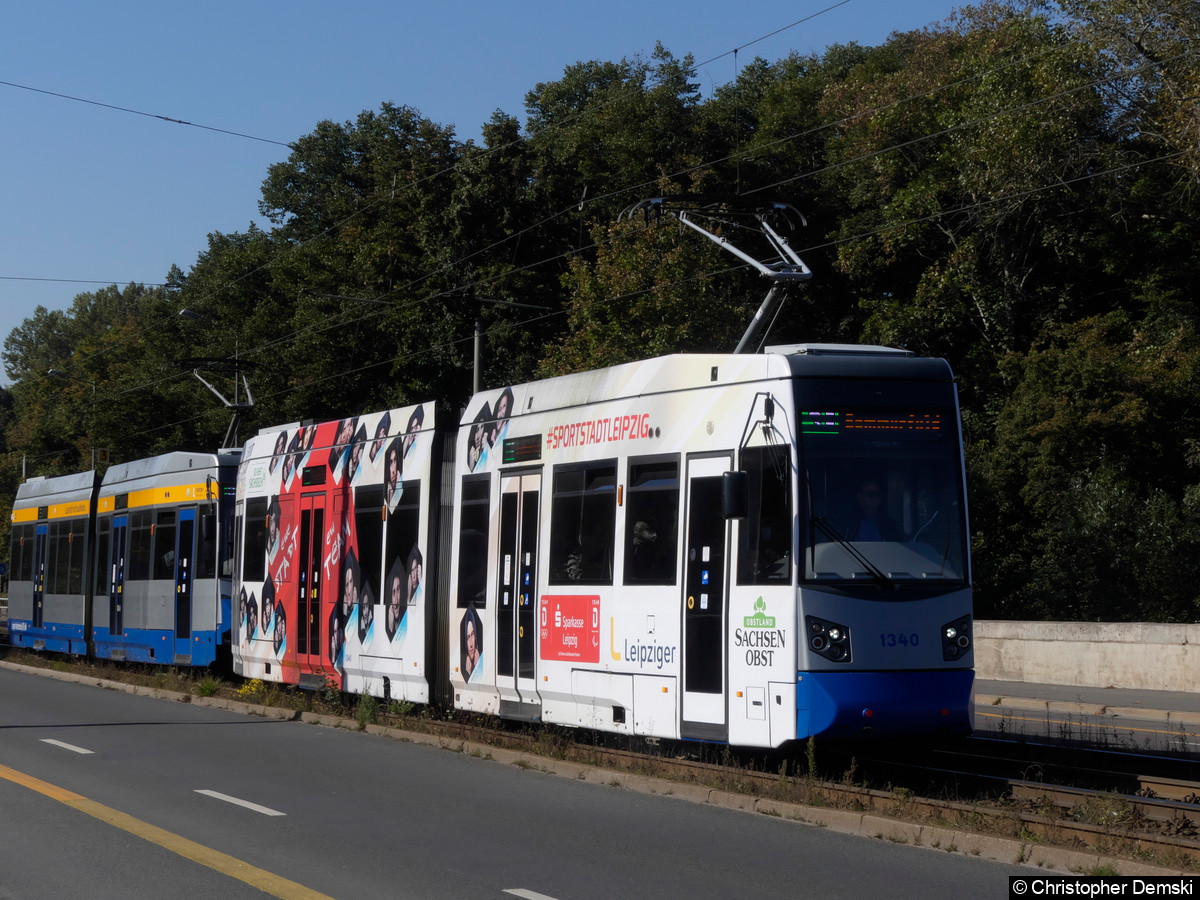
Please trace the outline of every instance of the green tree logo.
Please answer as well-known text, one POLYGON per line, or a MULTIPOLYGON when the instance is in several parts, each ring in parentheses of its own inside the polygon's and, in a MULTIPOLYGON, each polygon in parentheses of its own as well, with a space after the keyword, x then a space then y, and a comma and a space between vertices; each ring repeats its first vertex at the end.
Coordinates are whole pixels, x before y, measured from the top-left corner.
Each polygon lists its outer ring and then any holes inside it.
POLYGON ((775 628, 775 617, 766 615, 766 606, 765 601, 761 595, 755 601, 752 615, 744 617, 744 626, 748 628, 775 628))

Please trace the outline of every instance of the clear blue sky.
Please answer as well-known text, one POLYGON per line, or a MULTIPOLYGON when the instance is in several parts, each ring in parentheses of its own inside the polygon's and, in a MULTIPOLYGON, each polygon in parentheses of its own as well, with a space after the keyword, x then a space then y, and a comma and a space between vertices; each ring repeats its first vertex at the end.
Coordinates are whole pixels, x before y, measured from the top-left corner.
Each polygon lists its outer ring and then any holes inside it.
POLYGON ((312 131, 320 120, 348 121, 386 101, 412 106, 437 123, 454 126, 460 139, 478 138, 480 126, 498 109, 524 119, 523 96, 539 82, 558 80, 566 66, 581 60, 649 56, 658 40, 678 58, 690 53, 701 66, 697 76, 704 92, 734 79, 734 48, 742 65, 757 55, 773 61, 792 51, 817 52, 834 43, 880 44, 892 31, 919 28, 947 18, 960 3, 943 0, 615 0, 602 3, 524 0, 509 4, 455 0, 432 3, 362 0, 337 6, 313 0, 223 0, 185 3, 168 0, 43 0, 8 4, 0 18, 5 44, 0 66, 0 295, 0 343, 38 306, 67 308, 77 294, 115 283, 161 283, 172 264, 189 269, 213 232, 243 232, 257 216, 261 184, 269 165, 287 158, 287 143, 312 131), (206 126, 189 128, 158 116, 206 126))

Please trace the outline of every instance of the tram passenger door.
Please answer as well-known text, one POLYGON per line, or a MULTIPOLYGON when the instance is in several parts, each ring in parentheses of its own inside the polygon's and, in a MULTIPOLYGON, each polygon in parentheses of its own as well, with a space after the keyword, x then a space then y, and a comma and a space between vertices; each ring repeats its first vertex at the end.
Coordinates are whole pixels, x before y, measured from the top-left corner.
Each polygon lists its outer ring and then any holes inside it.
POLYGON ((48 539, 48 526, 43 524, 36 527, 33 570, 34 576, 33 604, 31 613, 32 625, 36 630, 44 626, 44 608, 46 573, 46 554, 48 539))
POLYGON ((192 616, 196 513, 194 508, 179 511, 176 553, 175 584, 175 655, 178 662, 189 662, 191 658, 192 616))
POLYGON ((123 592, 125 573, 126 548, 128 537, 128 515, 114 517, 111 549, 109 589, 109 629, 110 637, 120 637, 123 633, 123 592))
POLYGON ((683 675, 681 737, 710 740, 727 740, 726 663, 725 635, 726 625, 728 524, 722 514, 722 474, 731 467, 731 455, 689 458, 687 466, 686 535, 685 578, 684 582, 682 667, 683 675))
POLYGON ((325 495, 318 494, 300 497, 300 548, 297 599, 298 608, 295 613, 295 628, 297 660, 302 672, 320 669, 322 648, 321 631, 321 572, 325 511, 325 495))
POLYGON ((501 692, 502 708, 506 714, 522 717, 540 716, 540 699, 536 693, 537 560, 539 508, 541 474, 502 476, 500 515, 500 550, 497 597, 497 685, 501 692), (515 694, 518 706, 509 708, 515 694))

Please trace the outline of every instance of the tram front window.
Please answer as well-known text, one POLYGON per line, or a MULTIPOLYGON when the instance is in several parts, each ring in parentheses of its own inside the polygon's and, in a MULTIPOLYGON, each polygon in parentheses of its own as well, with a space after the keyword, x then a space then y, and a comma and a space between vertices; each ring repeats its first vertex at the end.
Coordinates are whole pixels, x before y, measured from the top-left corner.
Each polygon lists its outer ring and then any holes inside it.
POLYGON ((839 408, 825 411, 800 410, 803 480, 807 514, 804 580, 825 583, 874 582, 890 586, 898 584, 941 584, 966 580, 965 519, 962 492, 961 455, 954 408, 895 409, 839 408))

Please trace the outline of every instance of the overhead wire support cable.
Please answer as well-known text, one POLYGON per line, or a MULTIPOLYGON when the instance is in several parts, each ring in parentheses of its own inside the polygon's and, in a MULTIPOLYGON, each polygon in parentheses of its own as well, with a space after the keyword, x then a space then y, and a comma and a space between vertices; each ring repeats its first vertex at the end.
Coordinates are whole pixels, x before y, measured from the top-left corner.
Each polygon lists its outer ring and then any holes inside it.
MULTIPOLYGON (((1161 163, 1197 152, 1188 149, 1082 176, 1070 180, 1002 196, 951 211, 942 211, 869 231, 809 246, 807 250, 814 251, 853 242, 915 224, 938 219, 952 212, 960 213, 969 209, 981 208, 1012 198, 1066 187, 1103 177, 1135 169, 1143 165, 1161 163)), ((400 361, 403 357, 398 356, 306 381, 308 386, 327 382, 346 375, 362 372, 400 361)), ((133 432, 134 437, 199 420, 200 416, 191 417, 133 432)), ((456 340, 426 347, 422 353, 429 354, 444 352, 452 346, 464 344, 472 338, 461 338, 456 340)), ((640 289, 613 297, 589 301, 589 306, 632 298, 644 292, 640 289)), ((168 378, 141 384, 116 392, 115 396, 132 392, 160 382, 180 377, 176 375, 168 378)), ((744 267, 736 266, 721 271, 692 275, 686 280, 694 281, 706 276, 731 273, 744 267)), ((270 398, 287 395, 295 386, 269 393, 270 398)), ((562 310, 533 318, 534 321, 551 316, 564 315, 562 310)), ((439 292, 435 297, 445 296, 439 292)))
MULTIPOLYGON (((966 82, 978 79, 988 73, 980 73, 967 78, 962 79, 947 85, 940 85, 930 91, 926 91, 919 94, 909 96, 885 105, 885 106, 872 110, 864 111, 868 113, 881 111, 879 109, 884 109, 917 99, 935 92, 941 90, 966 82)), ((553 221, 568 212, 572 211, 576 208, 576 204, 572 204, 570 207, 557 213, 554 213, 547 216, 540 222, 536 224, 494 243, 493 246, 504 243, 504 241, 513 239, 514 237, 518 238, 523 234, 547 222, 553 221)), ((828 170, 833 167, 825 167, 825 170, 816 170, 811 172, 805 173, 790 179, 786 179, 774 185, 768 185, 754 189, 751 193, 762 191, 770 190, 774 187, 779 187, 780 185, 806 177, 810 177, 820 171, 828 170)), ((626 191, 635 190, 637 186, 631 186, 620 190, 607 192, 592 198, 587 198, 586 202, 597 201, 609 197, 618 195, 626 191)), ((807 19, 803 19, 761 37, 753 41, 741 45, 734 50, 745 48, 756 42, 779 32, 795 26, 807 19)), ((407 286, 411 287, 414 286, 439 271, 444 271, 449 266, 445 266, 432 270, 422 277, 412 279, 407 286)), ((810 130, 778 139, 772 144, 782 143, 799 138, 806 134, 819 130, 815 128, 810 130)), ((999 68, 1009 68, 1027 60, 1032 57, 1024 57, 1019 60, 1011 60, 1006 62, 999 68)), ((902 148, 911 142, 886 148, 871 154, 864 155, 868 158, 879 153, 902 148)), ((549 260, 541 260, 540 263, 534 263, 514 268, 513 271, 520 271, 536 267, 536 265, 547 262, 549 260)), ((702 66, 735 51, 729 51, 698 64, 696 66, 702 66)), ((400 291, 394 290, 390 290, 379 298, 376 298, 375 302, 379 303, 383 297, 395 296, 400 291)), ((410 183, 407 187, 411 188, 417 186, 428 178, 433 176, 427 176, 410 183)), ((843 3, 837 3, 823 10, 821 10, 819 14, 827 12, 841 5, 849 0, 843 0, 843 3)), ((409 302, 426 302, 441 295, 440 292, 422 300, 416 299, 409 302)), ((859 157, 853 160, 845 160, 837 165, 847 165, 865 157, 859 157)), ((439 174, 456 169, 458 164, 447 167, 440 172, 434 174, 439 174)), ((702 168, 702 166, 694 166, 684 170, 679 174, 685 174, 690 171, 702 168)), ((567 121, 572 121, 586 114, 583 110, 567 121)), ((346 222, 363 211, 358 209, 355 214, 346 217, 346 222)), ((271 346, 285 339, 281 337, 265 346, 271 346)), ((509 144, 501 147, 493 148, 489 149, 489 153, 496 152, 509 144)), ((829 128, 838 123, 827 123, 820 128, 829 128)), ((325 234, 337 227, 337 223, 327 228, 325 234)), ((1042 99, 1049 100, 1060 95, 1061 92, 1042 99)), ((549 259, 560 258, 572 254, 561 254, 557 256, 551 257, 549 259)), ((1031 55, 1035 58, 1051 51, 1047 50, 1042 53, 1031 55)), ((892 230, 900 225, 897 224, 881 230, 892 230)), ((251 348, 249 352, 253 353, 264 348, 260 347, 258 348, 251 348)), ((485 251, 488 248, 483 248, 471 255, 473 256, 485 251)), ((365 315, 356 318, 356 320, 368 318, 369 316, 365 315)), ((835 244, 844 242, 844 240, 838 240, 830 243, 835 244)), ((741 154, 733 154, 732 158, 739 158, 741 154)), ((1019 108, 1023 108, 1030 104, 1022 104, 1019 108)), ((859 235, 854 239, 859 239, 865 235, 859 235)), ((976 207, 987 204, 975 204, 976 207)), ((243 278, 253 273, 246 273, 243 278)), ((0 82, 0 84, 10 84, 6 82, 0 82)), ((124 109, 120 107, 112 107, 116 109, 124 109)), ((938 135, 931 135, 927 137, 934 137, 938 135)), ((716 162, 720 160, 714 160, 709 163, 716 162)), ((24 87, 19 85, 12 85, 18 87, 24 87)), ((144 112, 138 114, 147 115, 144 112)), ((937 134, 942 134, 947 132, 940 132, 937 134)), ((47 94, 52 92, 43 92, 47 94)), ((557 123, 560 125, 566 123, 557 123)), ((819 245, 823 247, 828 245, 819 245)), ((68 98, 71 99, 79 99, 77 98, 68 98)), ((376 202, 382 202, 382 197, 381 200, 376 202)), ((126 111, 137 112, 131 110, 126 111)), ((391 199, 390 195, 387 199, 391 199)), ((510 143, 517 143, 515 141, 510 143)))
POLYGON ((0 80, 1 85, 113 110, 155 119, 174 124, 178 124, 270 144, 287 147, 292 147, 290 143, 260 137, 244 133, 191 122, 159 114, 155 114, 120 106, 11 82, 0 80))
MULTIPOLYGON (((294 144, 259 137, 229 130, 187 122, 180 119, 87 99, 31 86, 0 80, 1 85, 114 110, 156 119, 175 124, 181 124, 254 140, 292 148, 294 144)), ((707 65, 733 53, 736 59, 737 51, 748 47, 816 18, 852 1, 850 0, 839 0, 829 6, 744 43, 730 51, 725 51, 697 64, 696 67, 707 65)), ((505 239, 508 240, 558 218, 574 209, 573 205, 565 210, 552 214, 533 226, 505 239)), ((409 183, 407 187, 412 188, 429 179, 457 169, 458 163, 409 183)), ((488 150, 488 155, 501 151, 519 142, 514 141, 488 150)), ((556 127, 568 124, 583 116, 585 112, 581 111, 556 127)), ((234 283, 248 277, 264 267, 260 266, 237 279, 234 283)), ((392 189, 388 200, 389 204, 394 200, 396 184, 394 179, 392 189)), ((348 221, 365 210, 359 210, 342 221, 348 221)), ((325 233, 333 230, 341 223, 334 223, 325 233)), ((380 200, 368 205, 368 209, 383 200, 380 200)), ((394 292, 390 289, 383 297, 389 296, 394 292)), ((503 240, 495 243, 503 244, 503 240)))
MULTIPOLYGON (((850 1, 842 0, 811 15, 791 23, 743 44, 733 50, 715 56, 695 65, 699 67, 711 63, 725 56, 752 45, 808 21, 817 16, 827 13, 850 1)), ((524 229, 493 243, 493 247, 498 246, 509 240, 516 238, 548 223, 556 220, 562 216, 575 210, 577 205, 573 204, 564 209, 546 216, 540 221, 524 229)), ((899 101, 894 102, 873 110, 863 111, 869 114, 900 104, 909 100, 913 100, 966 81, 974 80, 981 77, 985 72, 967 79, 963 79, 950 85, 944 85, 929 91, 914 95, 899 101)), ((378 203, 383 202, 382 198, 369 204, 364 209, 360 209, 331 225, 323 231, 321 235, 326 235, 378 203)), ((585 202, 595 202, 624 193, 631 192, 639 187, 646 187, 648 183, 640 185, 631 185, 622 189, 607 192, 584 201, 585 202)), ((703 168, 707 165, 711 165, 729 159, 740 159, 742 154, 738 153, 721 159, 712 160, 706 163, 686 168, 675 174, 685 175, 703 168)), ((797 139, 820 129, 835 126, 840 123, 834 122, 777 140, 768 145, 769 146, 797 139)), ((455 164, 407 184, 406 188, 414 188, 430 178, 452 171, 457 168, 459 164, 455 164)), ((400 287, 414 287, 427 278, 432 277, 435 273, 447 271, 451 267, 447 265, 431 271, 421 278, 415 278, 409 281, 407 285, 400 287)), ((536 263, 518 267, 512 271, 520 271, 527 270, 545 262, 571 255, 570 253, 554 256, 536 263)), ((265 268, 269 263, 258 267, 244 274, 230 283, 230 286, 239 282, 265 268)), ((811 176, 822 170, 812 171, 778 183, 782 184, 802 178, 811 176)), ((582 111, 571 117, 562 123, 558 123, 557 128, 574 121, 586 114, 582 111)), ((0 84, 8 84, 12 86, 49 94, 54 94, 48 91, 16 85, 9 82, 0 81, 0 84)), ((500 151, 518 142, 514 141, 499 147, 489 149, 488 154, 500 151)), ((374 301, 382 302, 384 298, 392 296, 398 291, 390 289, 374 301)), ((463 259, 469 259, 489 249, 484 247, 463 259)), ((771 189, 771 185, 757 188, 749 193, 755 193, 771 189)), ((1006 62, 1003 67, 1009 67, 1022 61, 1021 60, 1006 62)), ((111 108, 124 111, 137 112, 133 110, 126 110, 122 107, 112 106, 111 108)), ((283 338, 269 343, 267 347, 282 342, 283 338)), ((587 249, 596 245, 589 245, 589 247, 578 247, 577 251, 587 249)), ((839 165, 849 164, 857 160, 847 160, 839 165)), ((395 187, 393 184, 393 193, 389 200, 394 196, 395 187)), ((80 99, 61 95, 56 95, 74 99, 80 99)), ((141 115, 151 115, 144 113, 137 113, 141 115)), ((93 102, 83 100, 79 102, 93 102)), ((606 104, 601 104, 601 109, 606 104)), ((355 319, 359 320, 366 316, 355 319)), ((228 132, 235 135, 235 132, 228 132)), ((254 352, 253 347, 250 352, 254 352)), ((301 243, 309 243, 305 241, 301 243)))

